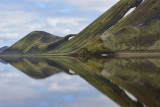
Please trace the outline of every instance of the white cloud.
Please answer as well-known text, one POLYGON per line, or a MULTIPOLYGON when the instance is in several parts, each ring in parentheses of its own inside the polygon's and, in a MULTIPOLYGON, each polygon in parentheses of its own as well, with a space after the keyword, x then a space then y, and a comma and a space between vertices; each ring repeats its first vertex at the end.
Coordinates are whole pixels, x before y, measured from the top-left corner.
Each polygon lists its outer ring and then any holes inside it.
POLYGON ((78 94, 81 92, 84 92, 93 90, 94 88, 89 87, 87 82, 77 76, 69 76, 65 74, 61 74, 55 75, 49 78, 42 80, 35 80, 30 78, 24 74, 17 70, 13 72, 11 71, 8 72, 8 69, 13 69, 12 67, 8 66, 6 68, 7 68, 5 73, 5 71, 5 65, 0 67, 4 67, 4 71, 1 71, 2 76, 9 77, 11 78, 0 78, 0 92, 3 97, 4 98, 0 97, 0 106, 6 106, 19 107, 28 106, 28 107, 32 106, 33 102, 35 104, 37 104, 42 101, 49 101, 53 102, 51 104, 57 103, 55 104, 63 103, 61 97, 68 94, 73 96, 82 97, 78 94), (84 89, 84 86, 86 86, 88 87, 84 89), (56 83, 58 85, 52 85, 56 83), (3 102, 5 101, 6 103, 3 102))
POLYGON ((18 36, 18 34, 16 33, 2 33, 1 35, 0 33, 0 38, 8 38, 6 39, 11 38, 9 39, 13 38, 17 38, 18 36))
POLYGON ((53 81, 48 88, 49 91, 58 92, 70 92, 81 91, 88 90, 88 88, 83 86, 82 88, 82 83, 84 82, 78 82, 81 81, 85 81, 83 80, 77 76, 72 77, 69 75, 60 75, 60 77, 59 76, 55 77, 54 83, 53 81), (70 81, 75 81, 71 83, 70 82, 70 81), (63 78, 61 80, 59 78, 63 78), (61 81, 65 81, 65 83, 63 82, 61 81))
POLYGON ((57 1, 55 0, 26 0, 24 1, 33 2, 46 2, 57 1))
POLYGON ((28 12, 23 10, 16 11, 12 10, 14 11, 10 10, 2 10, 1 9, 0 14, 1 21, 3 25, 12 24, 14 25, 19 24, 26 24, 28 22, 32 21, 33 18, 37 18, 38 17, 36 13, 32 12, 28 12))
POLYGON ((0 28, 0 39, 9 39, 7 40, 11 42, 4 41, 3 43, 9 43, 8 45, 14 44, 13 43, 13 41, 10 41, 14 39, 14 42, 17 41, 29 33, 35 30, 42 30, 51 33, 55 35, 64 36, 71 33, 78 33, 86 27, 92 20, 97 18, 98 16, 94 17, 94 12, 98 12, 102 13, 110 7, 119 0, 105 1, 107 0, 82 0, 78 1, 72 0, 25 0, 21 1, 21 5, 18 0, 15 0, 15 3, 8 3, 2 2, 2 4, 0 0, 0 23, 1 21, 0 28), (42 3, 43 1, 48 7, 48 3, 51 6, 49 10, 38 10, 35 6, 34 3, 42 3), (71 15, 62 14, 58 9, 67 8, 65 7, 73 8, 74 13, 71 15), (55 5, 58 1, 59 5, 57 5, 56 9, 54 9, 55 5), (85 12, 88 12, 92 14, 90 15, 86 14, 85 12), (26 2, 27 1, 27 4, 25 4, 26 2))
POLYGON ((73 26, 71 27, 75 26, 80 25, 81 22, 86 21, 88 20, 84 18, 67 17, 59 17, 57 18, 48 18, 47 21, 48 25, 52 26, 53 27, 57 27, 58 25, 62 25, 73 26))
POLYGON ((103 12, 107 10, 105 9, 108 9, 112 6, 117 2, 120 0, 112 0, 108 1, 104 0, 59 0, 61 1, 57 0, 26 0, 24 1, 35 2, 45 2, 43 3, 47 2, 54 3, 54 2, 58 2, 64 5, 71 6, 75 6, 75 7, 80 9, 78 10, 89 11, 94 11, 103 12))
POLYGON ((4 43, 3 42, 3 40, 0 40, 0 44, 4 43))
POLYGON ((9 77, 19 77, 20 76, 19 73, 13 72, 9 72, 11 73, 2 73, 1 72, 0 77, 6 77, 4 78, 9 77))
POLYGON ((15 38, 19 39, 26 35, 27 34, 35 30, 44 30, 48 32, 52 33, 56 35, 60 35, 64 36, 70 33, 77 33, 81 30, 86 26, 86 24, 83 24, 88 21, 87 18, 69 17, 68 16, 52 18, 47 17, 42 20, 39 21, 38 19, 42 17, 41 16, 39 13, 33 12, 32 13, 24 11, 6 11, 4 12, 0 11, 0 19, 2 22, 0 26, 1 31, 0 32, 0 38, 9 38, 7 39, 15 38))
POLYGON ((63 0, 63 2, 65 2, 70 5, 78 7, 80 10, 87 11, 92 11, 90 10, 94 11, 103 12, 110 8, 112 6, 117 2, 120 0, 113 0, 109 1, 103 0, 77 0, 79 1, 75 0, 63 0))
POLYGON ((77 99, 79 100, 68 104, 65 104, 65 107, 119 107, 119 105, 118 105, 110 99, 103 95, 99 95, 101 96, 95 96, 97 97, 90 96, 83 98, 77 99))
POLYGON ((0 14, 0 19, 1 21, 0 30, 1 28, 0 33, 0 38, 9 38, 7 39, 15 38, 19 38, 23 36, 25 34, 29 32, 29 30, 33 31, 31 30, 35 28, 40 24, 37 24, 32 21, 38 17, 39 16, 35 13, 32 13, 24 11, 14 11, 6 10, 2 11, 1 9, 0 14))
POLYGON ((86 25, 87 24, 82 24, 88 21, 89 20, 85 18, 69 17, 59 17, 57 18, 47 18, 47 21, 46 19, 47 25, 50 27, 48 28, 52 28, 52 32, 53 30, 56 34, 57 33, 65 35, 72 33, 77 33, 83 29, 86 25))

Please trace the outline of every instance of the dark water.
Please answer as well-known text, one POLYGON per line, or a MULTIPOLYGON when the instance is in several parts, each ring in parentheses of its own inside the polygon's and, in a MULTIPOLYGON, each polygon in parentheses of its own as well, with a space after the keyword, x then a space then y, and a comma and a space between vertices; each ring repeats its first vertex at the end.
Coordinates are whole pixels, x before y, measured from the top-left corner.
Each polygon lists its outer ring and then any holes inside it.
POLYGON ((45 58, 31 57, 24 58, 1 58, 0 63, 0 107, 117 107, 121 106, 130 107, 160 107, 160 58, 92 58, 88 59, 63 57, 49 57, 45 58))

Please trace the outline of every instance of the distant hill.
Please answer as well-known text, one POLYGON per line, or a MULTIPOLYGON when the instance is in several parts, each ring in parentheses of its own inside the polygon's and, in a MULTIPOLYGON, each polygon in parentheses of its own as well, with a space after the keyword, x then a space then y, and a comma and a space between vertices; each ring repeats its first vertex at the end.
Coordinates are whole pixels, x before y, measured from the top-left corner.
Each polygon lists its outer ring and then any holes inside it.
POLYGON ((5 47, 0 48, 0 53, 4 51, 9 47, 7 46, 3 46, 5 47))
POLYGON ((29 34, 17 42, 2 53, 3 54, 35 54, 44 52, 46 51, 45 49, 47 48, 45 48, 47 44, 52 43, 62 38, 57 36, 56 36, 46 32, 42 31, 36 31, 29 33, 29 34))

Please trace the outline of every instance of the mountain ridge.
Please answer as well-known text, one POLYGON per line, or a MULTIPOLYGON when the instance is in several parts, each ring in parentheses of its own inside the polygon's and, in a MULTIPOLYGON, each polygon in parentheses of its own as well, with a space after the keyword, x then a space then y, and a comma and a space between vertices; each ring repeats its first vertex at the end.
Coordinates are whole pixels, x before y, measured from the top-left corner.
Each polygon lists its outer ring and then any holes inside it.
POLYGON ((31 53, 35 54, 40 53, 47 51, 42 47, 45 47, 45 44, 51 43, 56 41, 57 40, 61 39, 63 37, 59 37, 43 31, 34 31, 30 33, 23 38, 21 39, 17 42, 2 53, 3 54, 33 54, 31 53))
MULTIPOLYGON (((79 33, 75 35, 68 35, 62 38, 58 37, 52 38, 55 40, 51 40, 47 42, 44 40, 45 42, 40 43, 36 44, 36 41, 40 41, 41 35, 40 31, 38 34, 38 38, 32 41, 33 43, 27 43, 24 40, 24 44, 27 44, 25 49, 21 49, 21 51, 17 53, 15 52, 17 54, 32 54, 55 55, 80 55, 84 56, 94 54, 112 53, 123 52, 160 52, 160 37, 159 39, 160 32, 158 28, 160 27, 160 0, 121 0, 113 6, 84 29, 79 33), (126 13, 131 9, 134 8, 136 9, 129 14, 126 13), (69 38, 73 36, 73 37, 74 38, 70 39, 69 38)), ((13 52, 15 51, 13 47, 18 48, 15 44, 8 49, 12 49, 7 53, 13 52)), ((20 48, 24 48, 21 44, 20 48)), ((2 54, 6 54, 7 50, 6 51, 2 54)), ((23 43, 22 40, 21 43, 23 43)), ((29 34, 30 35, 33 33, 29 34)))

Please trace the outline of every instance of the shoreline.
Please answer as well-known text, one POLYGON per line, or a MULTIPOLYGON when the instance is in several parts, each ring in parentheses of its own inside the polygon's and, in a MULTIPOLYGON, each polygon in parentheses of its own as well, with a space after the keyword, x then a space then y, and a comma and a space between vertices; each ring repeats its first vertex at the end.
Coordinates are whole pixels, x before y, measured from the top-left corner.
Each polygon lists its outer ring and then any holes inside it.
POLYGON ((116 53, 107 53, 101 54, 87 55, 88 56, 84 55, 76 55, 62 54, 34 54, 26 55, 20 54, 16 54, 10 55, 12 54, 8 55, 0 55, 0 57, 45 57, 49 56, 47 57, 51 56, 60 57, 64 56, 69 57, 160 57, 160 53, 156 52, 118 52, 116 53))

